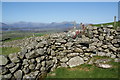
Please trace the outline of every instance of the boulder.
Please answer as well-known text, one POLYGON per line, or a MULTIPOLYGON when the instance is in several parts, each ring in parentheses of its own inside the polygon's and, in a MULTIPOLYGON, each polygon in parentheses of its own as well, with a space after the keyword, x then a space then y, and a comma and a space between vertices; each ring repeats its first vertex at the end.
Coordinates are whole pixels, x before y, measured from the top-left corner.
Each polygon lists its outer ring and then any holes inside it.
POLYGON ((14 63, 16 63, 20 62, 20 59, 18 58, 18 54, 16 53, 12 54, 10 54, 8 55, 10 60, 14 63))
POLYGON ((23 73, 21 70, 19 70, 14 73, 14 77, 17 79, 22 79, 23 73))
POLYGON ((79 56, 71 58, 68 62, 68 64, 70 67, 74 67, 79 65, 84 64, 84 60, 80 57, 79 56))
POLYGON ((9 62, 8 58, 6 56, 2 55, 0 55, 0 66, 5 65, 9 62))

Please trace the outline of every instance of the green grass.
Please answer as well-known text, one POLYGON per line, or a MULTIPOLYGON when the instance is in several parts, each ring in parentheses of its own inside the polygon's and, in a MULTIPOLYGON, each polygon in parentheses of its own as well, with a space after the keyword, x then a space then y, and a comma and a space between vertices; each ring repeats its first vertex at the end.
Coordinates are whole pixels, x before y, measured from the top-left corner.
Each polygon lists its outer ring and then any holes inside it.
POLYGON ((16 38, 11 38, 8 40, 2 41, 4 42, 9 42, 10 41, 23 39, 26 37, 14 37, 16 38))
MULTIPOLYGON (((14 31, 14 35, 12 31, 12 33, 8 32, 7 34, 6 32, 4 36, 3 34, 3 39, 6 38, 11 38, 8 40, 2 41, 5 42, 10 42, 8 41, 18 40, 31 37, 33 36, 33 33, 28 34, 30 33, 24 33, 26 34, 22 33, 18 32, 19 33, 15 32, 14 31), (16 34, 15 35, 15 33, 16 33, 16 34)), ((35 35, 35 37, 42 36, 46 33, 34 33, 35 35)))
MULTIPOLYGON (((48 78, 118 78, 118 66, 120 66, 120 64, 119 64, 116 62, 111 61, 111 62, 108 63, 111 64, 113 67, 109 69, 105 69, 99 68, 94 65, 87 64, 83 64, 79 66, 71 68, 62 68, 62 67, 55 70, 55 71, 48 73, 46 80, 48 78), (52 73, 53 75, 53 73, 57 74, 55 76, 51 76, 52 73)), ((100 60, 100 57, 96 57, 99 58, 100 60)), ((103 60, 103 57, 102 58, 103 60)))
POLYGON ((0 54, 5 55, 12 54, 10 53, 15 53, 20 51, 20 48, 18 47, 2 47, 4 48, 0 48, 0 54))
MULTIPOLYGON (((106 25, 114 25, 114 22, 109 22, 111 23, 105 23, 97 24, 93 24, 93 26, 95 26, 100 27, 101 25, 101 24, 105 26, 106 25)), ((116 22, 116 25, 120 27, 120 22, 116 22)))

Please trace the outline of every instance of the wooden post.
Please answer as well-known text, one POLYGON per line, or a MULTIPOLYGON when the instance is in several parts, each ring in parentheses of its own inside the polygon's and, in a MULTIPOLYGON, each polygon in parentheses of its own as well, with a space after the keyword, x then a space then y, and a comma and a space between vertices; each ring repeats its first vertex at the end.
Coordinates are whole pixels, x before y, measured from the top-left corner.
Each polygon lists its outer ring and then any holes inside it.
POLYGON ((116 27, 116 16, 114 16, 114 27, 116 27))
POLYGON ((74 30, 76 30, 76 22, 74 20, 74 30))

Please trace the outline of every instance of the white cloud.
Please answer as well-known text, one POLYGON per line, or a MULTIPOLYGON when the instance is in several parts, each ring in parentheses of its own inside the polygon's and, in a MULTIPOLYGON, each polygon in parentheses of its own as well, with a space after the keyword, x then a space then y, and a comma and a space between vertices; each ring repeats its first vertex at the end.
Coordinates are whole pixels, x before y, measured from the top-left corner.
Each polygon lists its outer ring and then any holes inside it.
POLYGON ((120 0, 2 0, 2 2, 119 2, 120 0))

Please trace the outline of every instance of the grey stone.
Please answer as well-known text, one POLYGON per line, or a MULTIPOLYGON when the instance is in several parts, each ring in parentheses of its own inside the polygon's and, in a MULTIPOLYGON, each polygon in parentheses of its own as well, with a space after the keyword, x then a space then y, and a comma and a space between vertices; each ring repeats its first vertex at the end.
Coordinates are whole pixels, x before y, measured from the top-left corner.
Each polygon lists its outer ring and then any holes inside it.
POLYGON ((99 38, 101 41, 104 40, 104 36, 99 36, 99 38))
POLYGON ((9 79, 13 76, 12 75, 10 72, 9 74, 3 75, 2 76, 3 79, 9 79))
POLYGON ((93 33, 98 34, 98 31, 97 30, 93 30, 93 33))
POLYGON ((68 62, 68 64, 70 67, 74 67, 79 65, 84 64, 84 60, 80 57, 79 56, 71 58, 68 62))
POLYGON ((30 52, 25 55, 27 59, 28 58, 29 59, 39 56, 41 54, 39 54, 35 51, 34 50, 30 52))
POLYGON ((19 70, 14 73, 14 77, 17 79, 22 79, 23 73, 21 70, 19 70))
POLYGON ((113 59, 97 59, 97 60, 93 62, 97 64, 100 63, 106 63, 111 61, 113 59))
POLYGON ((94 63, 94 59, 90 59, 88 62, 88 64, 93 64, 94 63))
POLYGON ((29 74, 27 74, 23 76, 23 80, 30 79, 31 77, 30 78, 29 74))
POLYGON ((50 48, 47 49, 47 54, 50 54, 51 52, 50 48))
POLYGON ((34 70, 35 68, 35 64, 30 64, 29 67, 29 69, 34 70))
POLYGON ((35 71, 33 72, 32 72, 28 74, 30 80, 31 79, 36 79, 37 75, 38 75, 39 71, 35 71))
POLYGON ((80 54, 78 53, 71 53, 66 56, 70 57, 77 56, 80 54))
POLYGON ((26 74, 30 72, 30 69, 27 67, 25 67, 25 69, 24 67, 22 71, 26 74))
POLYGON ((68 60, 68 58, 66 57, 63 58, 59 61, 63 62, 67 62, 68 60))
POLYGON ((43 48, 44 46, 44 44, 42 43, 38 43, 36 46, 36 48, 43 48))
POLYGON ((37 49, 36 52, 41 55, 45 54, 44 53, 44 49, 37 49))
POLYGON ((117 51, 117 48, 112 45, 108 45, 109 48, 114 51, 117 51))
POLYGON ((22 59, 24 58, 25 54, 24 52, 18 52, 19 58, 22 59))
POLYGON ((67 41, 63 39, 58 41, 61 42, 59 43, 65 44, 67 41))
POLYGON ((115 62, 120 62, 120 59, 119 58, 115 58, 114 61, 115 62))
POLYGON ((41 64, 44 68, 45 65, 45 61, 42 61, 41 64))
POLYGON ((87 37, 83 37, 82 39, 81 37, 80 43, 91 43, 90 39, 87 37))
POLYGON ((116 55, 112 54, 111 53, 111 58, 116 58, 116 55))
POLYGON ((105 56, 110 57, 111 55, 111 53, 109 52, 105 54, 105 56))
POLYGON ((54 60, 48 60, 50 61, 46 61, 46 68, 48 69, 53 66, 54 62, 54 60))
POLYGON ((102 48, 107 49, 108 46, 107 45, 103 45, 102 48))
POLYGON ((63 50, 63 53, 72 53, 74 51, 70 50, 63 50))
POLYGON ((31 59, 30 62, 30 64, 35 64, 36 62, 36 60, 35 59, 31 59))
POLYGON ((105 56, 107 54, 104 52, 97 52, 98 56, 105 56))
POLYGON ((78 53, 82 53, 83 51, 83 50, 79 48, 75 48, 74 51, 78 53))
POLYGON ((89 49, 92 51, 96 49, 96 47, 94 46, 89 46, 89 49))
POLYGON ((112 68, 112 65, 108 64, 98 63, 100 64, 96 64, 96 66, 102 68, 107 69, 108 68, 112 68))
POLYGON ((101 45, 103 44, 101 40, 100 42, 98 42, 96 46, 98 47, 103 46, 101 45))
POLYGON ((9 61, 6 56, 0 55, 0 65, 6 65, 8 62, 9 61))
POLYGON ((55 45, 60 46, 61 44, 62 43, 56 42, 55 45))
POLYGON ((38 70, 40 69, 42 65, 41 64, 37 64, 35 69, 38 70))
POLYGON ((37 57, 36 59, 37 63, 39 63, 43 60, 42 59, 41 57, 37 57))
POLYGON ((64 45, 69 47, 73 46, 73 43, 72 42, 68 42, 64 45))
POLYGON ((15 65, 15 63, 9 63, 11 64, 7 64, 6 67, 9 68, 13 68, 15 65))
POLYGON ((113 28, 113 25, 108 25, 107 27, 109 28, 113 28))
POLYGON ((2 74, 2 75, 7 73, 9 71, 8 68, 5 67, 1 67, 0 65, 0 74, 2 74))
POLYGON ((12 54, 9 54, 9 56, 10 60, 14 63, 16 63, 20 62, 20 59, 18 58, 18 54, 16 53, 12 54))
POLYGON ((8 70, 12 71, 10 72, 13 73, 19 68, 20 64, 17 63, 16 66, 8 70))
POLYGON ((112 44, 117 43, 119 41, 117 39, 113 39, 112 42, 112 44))
POLYGON ((40 70, 41 72, 45 72, 46 68, 45 70, 45 67, 41 67, 40 70))
POLYGON ((88 61, 88 58, 87 57, 83 57, 84 62, 85 61, 88 61))
POLYGON ((24 59, 22 65, 28 65, 29 63, 28 64, 28 59, 24 59))
POLYGON ((61 67, 68 67, 67 64, 63 63, 61 63, 61 67))

